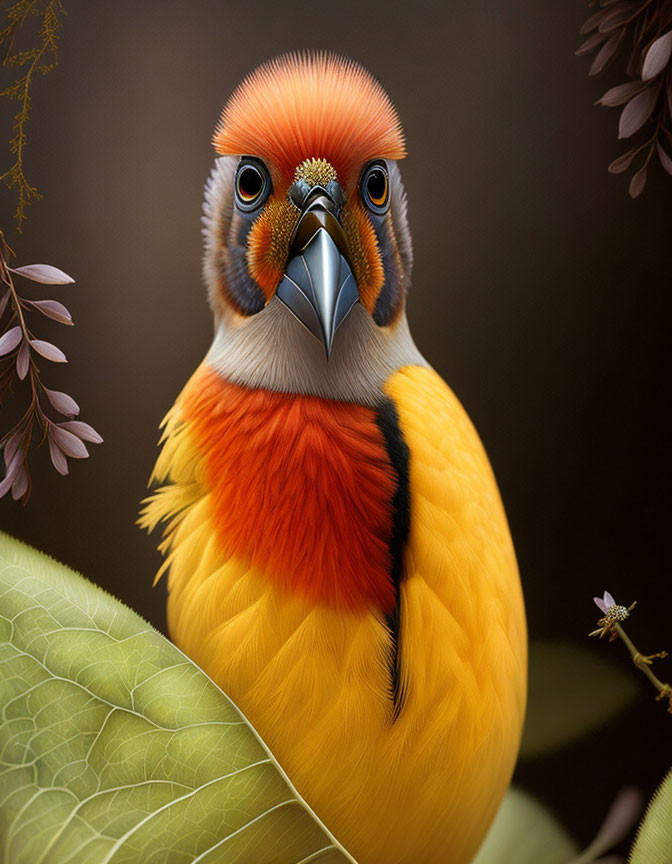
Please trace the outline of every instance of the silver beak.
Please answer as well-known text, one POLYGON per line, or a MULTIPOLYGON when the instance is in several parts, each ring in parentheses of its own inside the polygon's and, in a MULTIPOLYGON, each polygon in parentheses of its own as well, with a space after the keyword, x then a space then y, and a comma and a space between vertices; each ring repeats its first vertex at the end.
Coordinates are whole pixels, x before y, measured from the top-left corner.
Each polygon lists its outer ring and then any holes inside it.
POLYGON ((327 360, 330 356, 335 333, 358 299, 358 289, 350 267, 341 250, 345 249, 345 240, 342 227, 331 211, 323 206, 324 199, 321 195, 306 211, 299 222, 292 247, 293 254, 287 266, 286 271, 276 291, 278 297, 301 323, 324 344, 327 360))

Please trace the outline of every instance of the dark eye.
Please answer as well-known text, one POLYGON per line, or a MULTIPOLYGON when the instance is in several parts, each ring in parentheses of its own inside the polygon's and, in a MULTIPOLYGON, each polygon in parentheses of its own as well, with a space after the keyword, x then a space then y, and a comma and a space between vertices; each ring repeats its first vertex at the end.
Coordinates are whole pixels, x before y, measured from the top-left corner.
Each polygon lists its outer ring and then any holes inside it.
POLYGON ((271 188, 271 182, 267 170, 263 164, 256 161, 241 161, 236 174, 235 183, 236 202, 241 210, 248 211, 255 209, 267 198, 271 188))
POLYGON ((362 198, 369 208, 377 213, 385 213, 389 204, 389 182, 387 168, 382 162, 377 162, 369 165, 363 173, 361 187, 362 198))

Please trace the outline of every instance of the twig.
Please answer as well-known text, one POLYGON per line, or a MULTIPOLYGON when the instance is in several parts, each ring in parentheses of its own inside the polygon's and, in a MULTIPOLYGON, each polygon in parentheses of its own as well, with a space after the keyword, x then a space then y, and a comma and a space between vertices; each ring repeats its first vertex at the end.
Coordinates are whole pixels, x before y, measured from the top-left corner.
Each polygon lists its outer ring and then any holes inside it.
POLYGON ((663 682, 653 673, 650 667, 652 660, 658 658, 664 658, 668 656, 667 651, 662 651, 649 655, 644 655, 638 650, 621 625, 617 623, 614 627, 619 636, 626 646, 637 668, 641 670, 658 691, 657 701, 668 699, 668 711, 672 714, 672 687, 669 683, 663 682))
POLYGON ((15 382, 29 378, 31 390, 29 405, 16 424, 4 434, 0 433, 0 443, 4 464, 4 476, 0 480, 0 499, 9 492, 15 500, 27 503, 31 490, 28 456, 35 427, 41 432, 39 444, 47 440, 53 466, 61 474, 68 474, 68 458, 87 458, 88 452, 84 442, 100 443, 103 438, 90 426, 75 418, 79 412, 78 404, 66 393, 50 390, 42 383, 37 363, 37 356, 58 363, 67 362, 64 353, 52 343, 36 338, 27 325, 26 312, 38 312, 67 326, 73 323, 69 311, 57 300, 33 300, 20 296, 14 283, 13 274, 38 282, 54 285, 72 283, 71 277, 56 268, 46 265, 31 265, 18 268, 9 268, 8 259, 12 253, 0 232, 0 322, 4 321, 0 327, 0 404, 15 382))
POLYGON ((27 140, 27 130, 31 109, 31 88, 36 71, 45 75, 56 67, 58 56, 58 42, 61 26, 59 16, 66 13, 60 0, 18 0, 7 9, 8 24, 0 31, 0 47, 4 52, 2 59, 3 67, 13 67, 26 69, 22 75, 1 91, 0 95, 19 102, 19 109, 15 116, 9 150, 14 156, 14 163, 0 175, 0 180, 5 182, 9 188, 18 188, 18 199, 15 215, 17 230, 21 232, 27 206, 41 197, 41 193, 27 179, 24 172, 24 151, 27 140), (40 17, 41 23, 37 45, 27 50, 13 51, 14 42, 19 31, 31 14, 40 17))
POLYGON ((625 631, 622 625, 636 606, 636 602, 627 607, 617 605, 610 593, 605 591, 603 598, 594 597, 594 601, 605 615, 597 621, 598 629, 591 632, 589 636, 608 637, 610 642, 619 637, 628 650, 636 667, 642 671, 658 692, 657 701, 667 701, 668 707, 668 713, 672 714, 672 685, 659 679, 650 668, 654 659, 668 657, 668 652, 664 650, 656 653, 645 655, 637 648, 625 631))

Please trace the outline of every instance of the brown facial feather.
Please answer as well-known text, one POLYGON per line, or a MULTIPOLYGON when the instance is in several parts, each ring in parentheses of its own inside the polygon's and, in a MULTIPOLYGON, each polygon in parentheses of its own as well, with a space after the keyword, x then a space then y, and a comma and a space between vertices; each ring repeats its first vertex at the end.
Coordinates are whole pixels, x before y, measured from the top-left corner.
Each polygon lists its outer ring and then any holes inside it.
MULTIPOLYGON (((300 216, 298 209, 288 200, 281 197, 281 193, 271 197, 250 229, 247 240, 247 260, 250 276, 261 287, 267 300, 271 299, 286 269, 292 235, 300 216)), ((355 187, 350 191, 352 203, 347 202, 340 214, 348 247, 348 258, 359 288, 360 300, 371 315, 384 282, 384 268, 375 230, 359 198, 355 187)), ((306 173, 319 171, 319 177, 310 176, 311 182, 336 178, 335 170, 324 160, 307 159, 296 169, 296 175, 306 179, 306 173)))
MULTIPOLYGON (((236 211, 233 201, 233 177, 237 162, 230 157, 219 160, 208 187, 205 213, 216 232, 210 236, 205 273, 215 308, 223 303, 245 317, 260 311, 272 297, 287 267, 291 239, 301 213, 288 198, 288 184, 284 183, 274 191, 257 216, 246 219, 236 211)), ((379 325, 393 324, 401 312, 410 274, 411 256, 405 210, 405 199, 396 167, 393 162, 390 166, 392 207, 388 215, 374 224, 363 203, 356 182, 348 184, 346 204, 340 212, 348 249, 347 256, 359 288, 360 302, 379 325)), ((327 162, 307 159, 298 167, 325 170, 332 168, 327 162)))
POLYGON ((346 235, 350 262, 359 290, 360 301, 371 315, 384 282, 384 270, 378 242, 374 228, 362 205, 357 201, 345 207, 341 214, 342 223, 346 235))
POLYGON ((247 261, 250 275, 262 289, 267 300, 271 299, 284 273, 288 261, 290 244, 293 232, 299 219, 300 214, 296 207, 288 201, 271 197, 249 231, 247 243, 247 261))

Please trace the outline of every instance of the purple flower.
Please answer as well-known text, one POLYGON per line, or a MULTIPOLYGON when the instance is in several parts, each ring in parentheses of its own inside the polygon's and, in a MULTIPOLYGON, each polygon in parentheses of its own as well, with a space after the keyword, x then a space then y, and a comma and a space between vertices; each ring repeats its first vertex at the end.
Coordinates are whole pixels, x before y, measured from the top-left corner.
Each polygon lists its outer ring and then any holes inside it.
POLYGON ((604 618, 608 621, 612 623, 624 621, 629 617, 629 613, 633 607, 628 608, 618 605, 611 594, 607 591, 605 591, 602 598, 594 597, 593 600, 603 614, 604 618))
POLYGON ((603 598, 595 597, 593 598, 594 602, 602 612, 604 615, 608 614, 608 610, 616 605, 613 597, 608 591, 604 591, 603 598))

